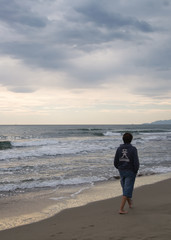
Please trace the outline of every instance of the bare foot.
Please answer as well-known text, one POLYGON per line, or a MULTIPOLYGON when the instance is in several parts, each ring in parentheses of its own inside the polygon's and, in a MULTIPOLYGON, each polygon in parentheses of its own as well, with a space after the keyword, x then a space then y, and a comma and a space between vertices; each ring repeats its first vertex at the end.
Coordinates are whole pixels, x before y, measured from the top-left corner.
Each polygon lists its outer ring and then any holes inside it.
POLYGON ((119 214, 127 214, 129 212, 122 210, 121 211, 120 209, 119 214))

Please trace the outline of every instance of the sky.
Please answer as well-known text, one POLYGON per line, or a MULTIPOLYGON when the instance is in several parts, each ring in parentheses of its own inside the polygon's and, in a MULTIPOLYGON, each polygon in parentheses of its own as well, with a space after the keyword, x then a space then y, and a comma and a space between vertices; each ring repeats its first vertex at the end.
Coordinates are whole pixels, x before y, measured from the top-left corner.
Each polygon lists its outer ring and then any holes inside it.
POLYGON ((0 0, 0 106, 0 124, 140 124, 160 120, 171 119, 171 7, 171 0, 70 0, 0 0))

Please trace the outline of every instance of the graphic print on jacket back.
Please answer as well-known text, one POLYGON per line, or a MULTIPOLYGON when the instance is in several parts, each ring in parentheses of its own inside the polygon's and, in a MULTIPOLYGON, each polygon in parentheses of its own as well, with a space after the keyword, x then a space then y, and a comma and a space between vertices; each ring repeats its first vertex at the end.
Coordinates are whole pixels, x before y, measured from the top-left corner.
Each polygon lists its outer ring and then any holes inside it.
POLYGON ((127 155, 128 154, 128 150, 126 149, 122 149, 122 155, 120 159, 119 160, 119 161, 126 162, 130 162, 130 160, 127 155))

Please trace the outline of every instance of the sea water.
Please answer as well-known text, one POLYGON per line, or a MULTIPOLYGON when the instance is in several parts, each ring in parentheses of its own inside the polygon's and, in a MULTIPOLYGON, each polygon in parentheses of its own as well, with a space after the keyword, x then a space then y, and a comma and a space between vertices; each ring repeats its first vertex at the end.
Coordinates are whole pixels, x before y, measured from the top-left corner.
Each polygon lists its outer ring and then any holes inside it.
POLYGON ((0 141, 10 141, 12 147, 4 150, 0 150, 0 197, 25 192, 46 189, 51 189, 62 188, 70 186, 80 186, 78 193, 85 187, 91 187, 94 183, 111 180, 114 177, 118 177, 118 172, 113 166, 113 159, 116 149, 122 142, 122 136, 125 131, 131 132, 134 137, 132 144, 136 146, 138 150, 140 162, 140 166, 139 175, 147 175, 165 173, 171 172, 171 125, 150 125, 52 125, 12 126, 0 126, 0 141))
POLYGON ((138 176, 149 176, 147 177, 138 177, 136 181, 136 186, 140 186, 144 184, 156 182, 171 176, 171 125, 150 125, 58 125, 6 126, 0 126, 0 143, 8 141, 7 148, 0 151, 0 213, 1 217, 0 224, 0 230, 9 228, 46 218, 66 208, 78 206, 85 204, 89 202, 117 196, 121 194, 121 189, 118 178, 119 174, 113 165, 113 160, 116 149, 122 142, 122 135, 127 131, 132 133, 134 137, 132 144, 137 147, 140 161, 140 168, 138 176))

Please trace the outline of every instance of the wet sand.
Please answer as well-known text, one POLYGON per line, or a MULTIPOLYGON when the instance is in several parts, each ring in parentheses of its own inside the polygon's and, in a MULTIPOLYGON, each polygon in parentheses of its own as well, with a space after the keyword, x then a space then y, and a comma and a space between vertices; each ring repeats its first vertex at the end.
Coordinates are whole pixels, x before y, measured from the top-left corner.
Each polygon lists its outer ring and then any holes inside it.
MULTIPOLYGON (((61 211, 65 209, 81 206, 85 205, 92 202, 113 198, 121 195, 122 193, 120 184, 120 180, 110 180, 112 181, 101 182, 94 185, 90 187, 85 185, 81 187, 82 191, 80 193, 80 186, 74 187, 71 186, 66 188, 59 189, 43 190, 23 193, 15 195, 3 197, 0 198, 0 230, 3 230, 39 221, 53 216, 61 211)), ((135 187, 137 187, 161 181, 166 179, 171 178, 171 173, 163 174, 147 176, 139 177, 136 178, 135 187)))
POLYGON ((134 208, 129 210, 127 215, 119 215, 118 211, 120 203, 120 197, 110 198, 106 200, 97 201, 83 206, 68 209, 64 210, 52 217, 38 222, 2 231, 0 231, 0 239, 5 240, 17 239, 18 240, 50 240, 57 239, 61 240, 65 239, 70 240, 108 240, 106 239, 115 240, 128 239, 132 240, 143 239, 141 240, 150 239, 167 240, 171 238, 171 178, 156 183, 142 186, 135 189, 134 194, 134 208))

